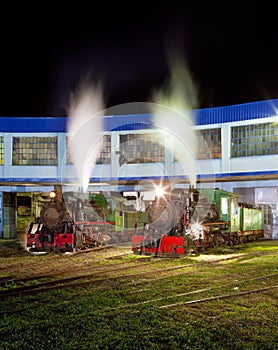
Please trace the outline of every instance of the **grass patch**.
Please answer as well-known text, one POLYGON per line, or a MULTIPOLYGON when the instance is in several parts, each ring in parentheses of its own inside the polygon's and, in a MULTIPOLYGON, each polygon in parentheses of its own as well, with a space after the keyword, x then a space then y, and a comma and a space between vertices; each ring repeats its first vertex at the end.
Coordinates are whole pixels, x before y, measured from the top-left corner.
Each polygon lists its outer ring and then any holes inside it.
POLYGON ((84 267, 92 269, 120 261, 132 265, 138 261, 138 266, 121 272, 122 276, 146 269, 150 271, 165 269, 153 274, 134 277, 128 281, 122 277, 114 279, 105 279, 99 284, 62 288, 30 296, 24 295, 0 300, 1 313, 0 328, 1 349, 29 349, 85 349, 148 349, 163 350, 174 349, 250 350, 277 349, 278 320, 277 311, 277 288, 244 295, 237 295, 240 291, 252 290, 277 285, 277 263, 278 241, 271 242, 256 242, 231 249, 227 253, 226 247, 213 253, 174 259, 154 259, 150 265, 147 258, 131 254, 117 259, 118 252, 109 252, 112 258, 107 260, 100 259, 90 260, 87 254, 68 257, 48 255, 43 257, 28 255, 18 256, 16 247, 12 256, 3 256, 4 249, 0 251, 0 262, 18 266, 24 263, 35 271, 37 267, 44 268, 44 272, 48 271, 53 263, 72 262, 71 271, 84 260, 84 267), (241 253, 240 258, 223 261, 218 260, 224 257, 232 257, 241 253), (208 298, 230 294, 231 297, 215 299, 208 298), (187 304, 188 301, 206 299, 206 301, 187 304), (162 306, 177 303, 172 308, 158 308, 162 306))

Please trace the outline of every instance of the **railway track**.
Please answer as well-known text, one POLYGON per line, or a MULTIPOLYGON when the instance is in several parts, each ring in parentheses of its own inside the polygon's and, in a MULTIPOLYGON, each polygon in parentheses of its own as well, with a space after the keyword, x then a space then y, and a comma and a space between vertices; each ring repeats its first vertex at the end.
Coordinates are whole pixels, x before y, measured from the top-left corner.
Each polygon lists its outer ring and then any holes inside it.
MULTIPOLYGON (((171 294, 164 295, 154 298, 146 298, 139 302, 131 302, 127 304, 116 307, 107 307, 104 309, 98 308, 91 312, 90 313, 91 318, 100 314, 98 313, 110 315, 117 313, 144 312, 148 312, 150 306, 153 308, 158 310, 184 307, 196 304, 213 302, 218 300, 244 297, 251 294, 264 293, 278 288, 278 273, 260 276, 254 278, 244 279, 223 284, 219 283, 210 287, 194 289, 181 293, 174 292, 171 294), (257 283, 258 281, 261 283, 273 283, 270 285, 259 288, 252 287, 253 283, 257 283), (175 303, 171 302, 173 300, 180 300, 175 303), (227 290, 231 291, 228 293, 223 291, 227 290), (196 297, 192 299, 192 295, 196 295, 196 297)), ((131 285, 138 287, 139 283, 143 285, 160 280, 163 278, 169 278, 169 276, 159 277, 147 280, 144 278, 136 282, 130 281, 130 277, 134 277, 134 274, 127 276, 127 283, 122 284, 114 283, 115 284, 108 283, 109 287, 103 287, 102 284, 104 280, 98 280, 94 289, 97 290, 102 286, 102 290, 110 289, 115 289, 122 295, 133 294, 134 291, 126 290, 127 287, 131 285)), ((151 288, 137 288, 135 292, 138 293, 147 293, 151 288)), ((83 287, 88 284, 86 282, 72 285, 64 286, 65 288, 70 287, 83 287)), ((71 303, 72 299, 64 300, 62 301, 55 302, 56 306, 60 304, 64 306, 67 303, 71 303)), ((79 298, 79 302, 85 302, 90 300, 91 296, 84 295, 86 296, 79 298)), ((41 289, 40 292, 46 292, 52 289, 50 287, 45 289, 41 289)), ((74 315, 74 318, 82 317, 83 313, 78 315, 74 315)), ((17 312, 21 312, 25 309, 23 308, 17 310, 17 312)), ((33 295, 32 291, 27 291, 29 295, 33 295)), ((54 300, 51 299, 48 301, 53 304, 54 300)), ((123 279, 123 275, 116 277, 123 279)), ((73 315, 67 318, 72 319, 73 315)), ((110 277, 109 282, 113 281, 110 277)), ((157 271, 153 272, 157 275, 157 271)), ((11 294, 10 296, 15 296, 11 294)))
MULTIPOLYGON (((1 272, 6 276, 0 277, 0 285, 10 280, 14 281, 19 280, 24 281, 35 277, 39 278, 42 273, 46 270, 49 272, 41 276, 41 278, 53 275, 54 276, 64 272, 66 273, 70 270, 76 270, 74 271, 84 270, 92 264, 97 264, 102 261, 109 260, 119 260, 131 255, 131 252, 124 252, 119 254, 117 250, 106 256, 102 254, 95 254, 106 252, 112 247, 93 248, 86 250, 77 252, 78 255, 71 255, 69 256, 52 254, 47 257, 40 256, 33 259, 39 259, 39 264, 37 260, 29 261, 31 260, 23 261, 20 266, 12 264, 11 265, 7 264, 0 267, 0 274, 1 272), (80 260, 77 258, 84 254, 86 254, 86 260, 80 260)), ((155 256, 144 256, 143 260, 154 260, 155 256)), ((225 260, 234 259, 235 255, 225 258, 225 260)), ((138 260, 142 260, 141 257, 138 256, 138 260)), ((262 254, 258 252, 257 254, 262 254)))
MULTIPOLYGON (((132 332, 142 335, 148 339, 161 339, 160 346, 169 337, 167 348, 172 348, 171 340, 173 333, 178 341, 184 333, 178 348, 194 331, 197 336, 193 339, 197 342, 205 327, 209 327, 210 334, 213 344, 217 337, 222 337, 225 347, 226 335, 236 331, 238 337, 245 338, 256 331, 255 337, 262 340, 259 346, 270 341, 274 345, 275 323, 277 316, 277 292, 278 288, 277 243, 267 246, 254 245, 254 250, 224 249, 222 254, 204 254, 174 259, 159 258, 148 256, 136 256, 123 250, 111 250, 64 256, 30 257, 24 261, 25 266, 22 271, 10 268, 8 277, 3 274, 0 283, 0 306, 1 310, 0 329, 0 340, 22 349, 23 342, 29 346, 29 339, 35 335, 35 347, 50 339, 49 348, 60 344, 55 342, 58 333, 60 339, 67 339, 64 348, 90 347, 98 333, 101 344, 112 328, 113 334, 106 344, 110 344, 113 339, 121 339, 122 334, 128 335, 132 332), (73 347, 70 347, 71 341, 78 335, 73 347), (38 266, 42 260, 44 266, 38 266), (262 333, 267 335, 261 339, 262 333)), ((236 337, 231 340, 231 349, 236 337)), ((203 343, 201 348, 207 348, 203 343)))
MULTIPOLYGON (((256 253, 239 254, 222 258, 216 258, 209 260, 176 265, 168 267, 157 268, 156 266, 160 264, 160 260, 150 257, 139 258, 128 263, 120 261, 116 263, 100 266, 75 266, 74 270, 70 272, 70 276, 65 276, 69 275, 68 268, 41 275, 36 275, 19 278, 3 277, 0 281, 0 295, 1 299, 23 295, 34 295, 40 293, 47 292, 51 290, 67 288, 78 288, 88 286, 102 286, 106 284, 109 289, 112 281, 132 281, 133 284, 135 279, 137 285, 143 282, 146 283, 147 279, 153 281, 168 275, 170 272, 172 277, 185 274, 187 269, 195 268, 195 270, 209 264, 216 266, 224 262, 231 260, 244 260, 269 254, 269 252, 254 252, 256 253), (134 269, 138 272, 133 273, 134 269)), ((127 255, 123 254, 112 257, 114 259, 121 259, 127 255)), ((97 260, 110 260, 111 256, 97 260)), ((179 258, 179 263, 183 260, 179 258)))
POLYGON ((232 298, 244 296, 250 294, 259 293, 278 288, 278 285, 271 285, 273 286, 263 287, 265 288, 254 289, 236 293, 234 293, 219 295, 209 297, 200 299, 195 299, 183 302, 184 301, 177 303, 172 304, 168 304, 158 307, 161 309, 165 308, 176 307, 182 305, 189 305, 199 303, 208 302, 216 300, 232 298))
POLYGON ((6 280, 11 279, 24 278, 24 276, 38 276, 48 270, 47 274, 63 271, 68 271, 72 269, 84 268, 84 266, 97 263, 103 260, 107 260, 120 259, 131 254, 120 249, 115 249, 111 251, 112 246, 104 246, 102 247, 92 248, 84 250, 80 250, 73 254, 52 254, 36 256, 27 255, 22 259, 20 263, 13 263, 14 258, 10 264, 7 260, 5 260, 0 268, 0 274, 6 275, 1 277, 0 278, 0 284, 6 280), (84 257, 86 255, 86 259, 80 257, 84 257), (104 254, 110 254, 107 256, 104 254))

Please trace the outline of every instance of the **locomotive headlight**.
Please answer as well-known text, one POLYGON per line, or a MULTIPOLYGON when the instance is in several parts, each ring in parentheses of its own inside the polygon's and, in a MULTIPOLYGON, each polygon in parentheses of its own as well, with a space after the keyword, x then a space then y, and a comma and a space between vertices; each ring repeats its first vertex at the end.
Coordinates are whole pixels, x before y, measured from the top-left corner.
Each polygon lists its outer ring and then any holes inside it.
POLYGON ((52 199, 54 199, 56 196, 56 192, 52 191, 49 193, 49 197, 52 199))
POLYGON ((165 192, 163 187, 161 186, 157 186, 155 189, 156 198, 157 197, 159 198, 163 196, 165 192))

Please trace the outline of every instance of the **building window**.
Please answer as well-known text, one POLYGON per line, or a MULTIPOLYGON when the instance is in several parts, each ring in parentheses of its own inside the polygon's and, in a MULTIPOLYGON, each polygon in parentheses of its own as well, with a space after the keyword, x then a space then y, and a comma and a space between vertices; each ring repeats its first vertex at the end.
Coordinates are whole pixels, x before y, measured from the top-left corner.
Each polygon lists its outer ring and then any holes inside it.
POLYGON ((232 127, 231 130, 231 157, 257 156, 278 154, 278 123, 264 123, 262 124, 256 124, 240 126, 232 127))
MULTIPOLYGON (((99 156, 96 161, 96 164, 111 164, 111 135, 104 135, 102 138, 102 145, 99 154, 99 156)), ((66 145, 67 143, 66 152, 66 163, 69 164, 73 164, 73 162, 71 159, 70 151, 69 146, 69 142, 70 138, 68 137, 66 137, 66 145)))
POLYGON ((4 163, 4 138, 2 135, 0 138, 0 165, 3 165, 4 163))
POLYGON ((57 137, 13 137, 13 146, 12 165, 58 165, 57 144, 57 137))
POLYGON ((102 146, 100 150, 100 154, 98 158, 97 159, 96 164, 111 164, 111 135, 104 135, 103 137, 103 141, 102 146))
POLYGON ((71 159, 70 150, 69 146, 70 138, 69 136, 66 136, 66 164, 73 164, 73 161, 71 159))
POLYGON ((216 129, 212 129, 198 130, 197 135, 198 142, 197 151, 197 159, 217 159, 222 157, 221 150, 221 129, 219 128, 214 128, 216 129))
POLYGON ((134 134, 120 135, 120 163, 127 163, 131 164, 138 163, 147 163, 164 162, 165 158, 165 153, 161 135, 157 134, 150 133, 148 134, 134 134))

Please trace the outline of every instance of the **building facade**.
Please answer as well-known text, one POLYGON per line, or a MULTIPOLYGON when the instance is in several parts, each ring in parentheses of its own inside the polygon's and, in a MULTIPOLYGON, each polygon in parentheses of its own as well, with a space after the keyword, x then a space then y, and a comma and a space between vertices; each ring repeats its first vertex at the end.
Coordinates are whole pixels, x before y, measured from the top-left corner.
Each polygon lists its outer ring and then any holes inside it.
POLYGON ((17 229, 17 216, 23 213, 28 206, 22 204, 31 193, 49 192, 58 183, 66 190, 82 191, 77 168, 83 165, 74 163, 70 152, 73 142, 80 146, 80 159, 84 159, 86 164, 95 147, 97 151, 88 181, 88 191, 123 191, 140 190, 151 182, 170 181, 173 187, 187 187, 190 183, 190 174, 193 168, 196 179, 195 187, 216 187, 240 194, 245 201, 271 208, 274 226, 272 238, 278 238, 278 99, 231 106, 203 109, 190 111, 194 122, 192 129, 194 136, 194 148, 191 136, 187 134, 179 140, 183 150, 176 151, 175 128, 170 126, 176 122, 172 119, 167 130, 161 128, 154 122, 152 114, 139 114, 111 115, 103 117, 103 131, 100 136, 100 147, 96 148, 97 143, 90 134, 94 127, 92 119, 85 125, 86 137, 81 134, 82 128, 74 135, 70 134, 68 126, 69 119, 65 117, 39 117, 35 118, 17 117, 0 117, 0 237, 15 237, 17 229), (183 152, 188 155, 181 161, 180 156, 183 152))

